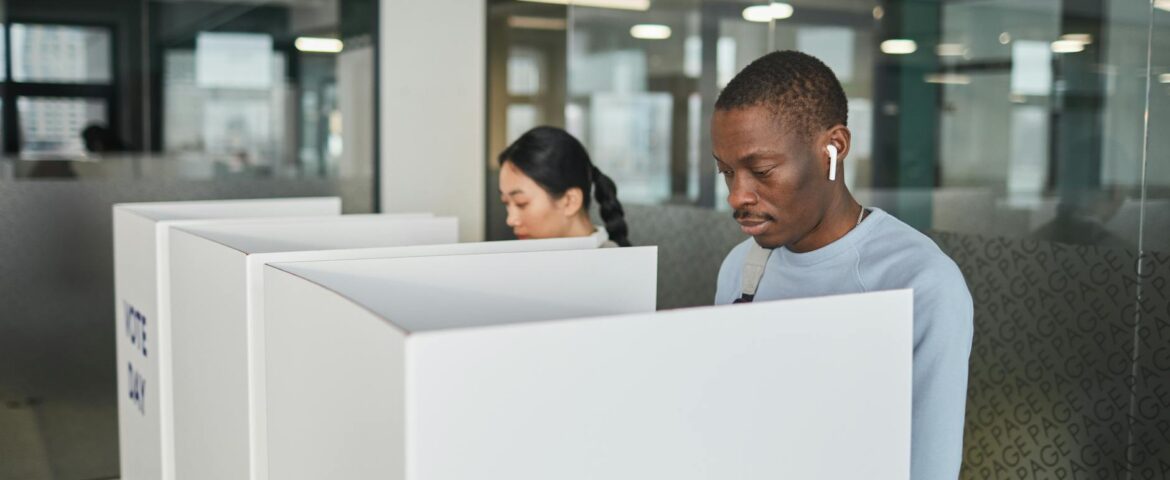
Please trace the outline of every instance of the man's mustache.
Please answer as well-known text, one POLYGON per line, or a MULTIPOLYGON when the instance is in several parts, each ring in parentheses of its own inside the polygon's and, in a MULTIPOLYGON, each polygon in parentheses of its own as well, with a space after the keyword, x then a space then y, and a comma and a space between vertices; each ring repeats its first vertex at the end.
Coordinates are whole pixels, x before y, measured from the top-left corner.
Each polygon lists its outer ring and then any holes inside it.
POLYGON ((738 209, 733 212, 733 218, 737 220, 746 220, 771 221, 775 219, 771 215, 764 213, 753 212, 749 210, 738 209))

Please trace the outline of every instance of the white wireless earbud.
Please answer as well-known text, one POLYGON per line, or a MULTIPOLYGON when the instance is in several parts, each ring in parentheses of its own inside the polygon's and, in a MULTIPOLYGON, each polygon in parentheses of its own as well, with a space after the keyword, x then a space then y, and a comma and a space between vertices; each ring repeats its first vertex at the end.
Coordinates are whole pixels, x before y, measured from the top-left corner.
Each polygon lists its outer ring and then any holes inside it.
POLYGON ((836 177, 837 163, 837 159, 838 153, 837 148, 833 145, 828 145, 827 148, 829 154, 830 160, 829 181, 835 181, 836 177))

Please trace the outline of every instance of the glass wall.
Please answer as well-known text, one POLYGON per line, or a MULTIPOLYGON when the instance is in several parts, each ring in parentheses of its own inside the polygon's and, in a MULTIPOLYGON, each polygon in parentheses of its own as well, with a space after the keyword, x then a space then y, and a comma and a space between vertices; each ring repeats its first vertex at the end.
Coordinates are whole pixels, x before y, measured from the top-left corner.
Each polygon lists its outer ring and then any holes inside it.
MULTIPOLYGON (((834 70, 847 92, 853 146, 845 165, 845 181, 861 203, 886 210, 929 235, 961 266, 976 303, 976 334, 971 366, 963 478, 1163 478, 1170 474, 1170 232, 1170 20, 1170 3, 1160 0, 963 0, 792 0, 788 3, 718 0, 572 2, 564 13, 540 2, 494 1, 499 16, 537 16, 518 25, 497 24, 495 41, 528 31, 525 25, 551 25, 563 19, 565 30, 541 30, 564 41, 564 99, 525 117, 492 115, 490 156, 501 151, 503 142, 536 123, 559 124, 582 139, 597 165, 614 178, 630 213, 632 237, 656 245, 675 270, 660 277, 660 289, 694 292, 687 282, 715 282, 711 274, 728 247, 709 232, 735 228, 726 219, 726 191, 710 157, 709 121, 718 92, 741 68, 769 51, 794 48, 817 56, 834 70), (687 235, 688 241, 674 244, 670 236, 687 235)), ((507 238, 493 183, 488 187, 489 233, 507 238)), ((489 64, 510 78, 516 68, 505 50, 491 49, 489 64)), ((493 96, 493 111, 510 112, 514 99, 493 96)), ((710 296, 693 295, 671 306, 709 304, 710 296)), ((558 89, 551 75, 545 89, 558 89)))
POLYGON ((119 465, 114 324, 111 205, 126 202, 304 196, 341 196, 345 212, 364 213, 376 210, 375 90, 376 0, 295 0, 268 2, 245 0, 0 0, 0 473, 0 480, 118 478, 119 465))

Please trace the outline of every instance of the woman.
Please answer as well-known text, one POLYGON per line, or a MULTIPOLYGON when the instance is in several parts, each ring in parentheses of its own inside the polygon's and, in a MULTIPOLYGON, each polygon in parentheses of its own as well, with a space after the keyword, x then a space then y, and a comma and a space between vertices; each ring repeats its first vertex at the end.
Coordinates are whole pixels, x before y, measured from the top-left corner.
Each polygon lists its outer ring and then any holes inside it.
POLYGON ((588 236, 596 238, 599 247, 629 246, 628 231, 622 207, 616 196, 616 187, 612 180, 593 165, 585 149, 573 136, 561 129, 552 127, 537 127, 527 132, 504 150, 499 157, 500 166, 499 187, 501 199, 507 210, 507 224, 519 239, 588 236), (605 227, 594 227, 589 216, 590 198, 596 198, 605 227))

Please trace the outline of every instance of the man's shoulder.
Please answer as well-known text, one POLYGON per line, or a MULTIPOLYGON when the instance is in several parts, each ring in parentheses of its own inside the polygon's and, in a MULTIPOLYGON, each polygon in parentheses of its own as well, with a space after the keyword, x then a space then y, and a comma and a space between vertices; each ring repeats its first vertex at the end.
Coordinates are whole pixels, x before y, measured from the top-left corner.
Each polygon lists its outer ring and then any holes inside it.
POLYGON ((965 279, 957 264, 929 237, 888 214, 881 228, 861 246, 858 274, 869 291, 909 288, 914 289, 916 333, 929 324, 941 325, 957 339, 969 343, 972 329, 973 301, 965 279))
POLYGON ((931 238, 893 216, 886 213, 881 224, 861 247, 863 262, 885 274, 891 282, 903 285, 885 285, 886 288, 924 287, 930 284, 941 282, 948 284, 956 282, 963 282, 962 274, 955 263, 931 238))

